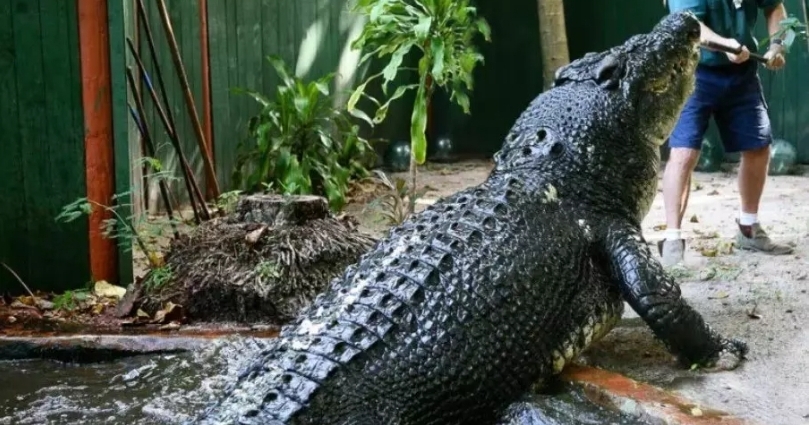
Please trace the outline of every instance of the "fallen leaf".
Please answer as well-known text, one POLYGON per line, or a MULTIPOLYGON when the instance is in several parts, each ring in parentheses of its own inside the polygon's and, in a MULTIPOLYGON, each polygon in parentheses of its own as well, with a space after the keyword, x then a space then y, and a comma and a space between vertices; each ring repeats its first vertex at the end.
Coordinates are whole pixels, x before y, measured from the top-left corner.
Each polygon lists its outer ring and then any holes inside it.
POLYGON ((717 249, 709 248, 704 248, 700 250, 701 256, 713 258, 711 257, 716 257, 718 253, 717 249))
POLYGON ((180 329, 181 325, 180 323, 176 322, 172 322, 167 324, 163 325, 158 328, 160 330, 166 331, 171 330, 176 330, 180 329))
POLYGON ((251 245, 257 243, 257 242, 267 229, 269 227, 265 225, 255 230, 248 233, 245 237, 246 242, 251 245))
POLYGON ((694 416, 698 417, 703 415, 703 414, 702 410, 698 407, 693 407, 691 410, 691 415, 694 416))
POLYGON ((16 322, 17 320, 15 316, 8 316, 7 321, 12 324, 16 322))
POLYGON ((699 220, 697 215, 692 215, 691 219, 690 217, 690 222, 693 223, 699 223, 699 220))
POLYGON ((175 304, 170 301, 165 304, 164 308, 155 313, 154 317, 153 322, 159 324, 177 321, 182 321, 184 317, 184 313, 182 305, 175 304))
POLYGON ((149 314, 145 312, 141 309, 138 309, 136 313, 136 317, 143 318, 150 318, 149 314))
POLYGON ((55 307, 53 302, 42 299, 38 299, 37 302, 37 307, 42 310, 46 311, 47 310, 51 310, 55 307))
POLYGON ((25 309, 36 310, 36 307, 29 305, 23 303, 18 300, 15 300, 15 301, 11 303, 10 307, 16 309, 25 309))
POLYGON ((724 299, 729 297, 729 294, 725 292, 721 291, 712 296, 708 296, 709 299, 724 299))
POLYGON ((763 317, 757 313, 753 312, 749 312, 751 313, 748 313, 748 317, 752 319, 760 319, 763 317))
POLYGON ((27 295, 25 296, 19 296, 17 299, 19 302, 28 306, 36 306, 36 299, 33 297, 27 295))
POLYGON ((96 303, 98 304, 94 304, 92 308, 92 313, 96 315, 100 315, 103 311, 105 307, 105 305, 100 303, 96 303))
POLYGON ((717 276, 717 271, 715 268, 711 267, 712 268, 704 269, 700 274, 700 280, 703 281, 707 281, 712 279, 717 276))
POLYGON ((150 252, 148 255, 149 260, 153 267, 156 268, 162 267, 164 264, 164 258, 162 254, 160 253, 154 252, 150 252))
POLYGON ((657 231, 661 231, 666 229, 666 224, 658 224, 654 226, 653 225, 653 230, 657 231))
POLYGON ((126 294, 126 289, 122 287, 110 284, 104 280, 100 280, 95 283, 94 288, 94 292, 96 296, 102 297, 106 297, 120 299, 126 294))

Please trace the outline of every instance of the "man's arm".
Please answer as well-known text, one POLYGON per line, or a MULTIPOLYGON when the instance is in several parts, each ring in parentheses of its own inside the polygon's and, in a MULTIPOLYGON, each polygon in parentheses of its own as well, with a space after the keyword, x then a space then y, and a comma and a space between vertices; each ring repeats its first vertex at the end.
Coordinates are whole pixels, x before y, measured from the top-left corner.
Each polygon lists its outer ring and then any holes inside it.
MULTIPOLYGON (((781 30, 780 22, 787 17, 786 9, 781 0, 760 0, 759 4, 764 10, 769 35, 772 37, 781 30)), ((771 42, 767 52, 764 56, 767 60, 767 68, 774 70, 780 69, 785 65, 785 61, 783 47, 780 43, 775 43, 771 42)))
MULTIPOLYGON (((774 5, 764 8, 764 13, 767 23, 768 32, 771 37, 781 29, 780 22, 788 17, 787 15, 785 7, 782 2, 778 1, 774 5)), ((772 2, 766 2, 769 3, 774 3, 772 2)))
MULTIPOLYGON (((743 51, 738 55, 726 53, 728 57, 732 62, 739 63, 746 61, 749 57, 749 50, 735 39, 722 37, 709 28, 703 21, 707 13, 707 4, 705 0, 668 0, 667 4, 670 13, 681 11, 689 11, 693 13, 700 22, 701 32, 701 43, 706 41, 727 46, 743 51)), ((760 4, 768 1, 772 2, 781 0, 758 0, 760 4)), ((717 50, 706 47, 706 49, 715 51, 717 50)))

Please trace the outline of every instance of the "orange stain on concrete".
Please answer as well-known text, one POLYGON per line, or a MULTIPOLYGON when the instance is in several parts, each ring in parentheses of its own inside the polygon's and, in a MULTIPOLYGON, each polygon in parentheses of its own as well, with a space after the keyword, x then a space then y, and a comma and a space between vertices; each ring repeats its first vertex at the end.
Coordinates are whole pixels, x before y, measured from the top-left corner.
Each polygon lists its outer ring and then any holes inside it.
POLYGON ((613 402, 622 399, 627 399, 635 401, 643 411, 651 416, 662 419, 667 423, 685 425, 753 425, 753 424, 720 411, 705 407, 657 387, 639 382, 619 374, 596 368, 575 365, 571 365, 562 372, 561 378, 565 380, 583 385, 587 390, 594 391, 601 397, 605 396, 613 402))

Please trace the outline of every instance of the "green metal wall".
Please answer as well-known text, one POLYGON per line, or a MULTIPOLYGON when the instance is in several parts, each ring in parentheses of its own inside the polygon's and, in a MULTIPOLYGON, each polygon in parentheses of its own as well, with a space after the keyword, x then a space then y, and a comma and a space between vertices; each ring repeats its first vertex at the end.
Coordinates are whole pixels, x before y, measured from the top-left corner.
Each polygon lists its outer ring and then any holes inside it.
MULTIPOLYGON (((76 2, 48 0, 0 0, 0 141, 3 150, 0 156, 0 259, 18 273, 31 286, 47 290, 71 288, 84 283, 73 279, 89 279, 88 230, 86 221, 80 220, 69 225, 56 223, 54 219, 64 205, 86 195, 82 99, 76 2)), ((0 292, 19 292, 20 286, 6 270, 0 268, 0 292)))

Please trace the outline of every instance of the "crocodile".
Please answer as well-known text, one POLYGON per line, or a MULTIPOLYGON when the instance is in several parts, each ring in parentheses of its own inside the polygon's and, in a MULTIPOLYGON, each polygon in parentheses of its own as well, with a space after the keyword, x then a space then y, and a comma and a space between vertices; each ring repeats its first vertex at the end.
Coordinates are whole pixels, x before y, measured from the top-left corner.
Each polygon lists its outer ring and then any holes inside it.
POLYGON ((687 97, 693 90, 700 29, 697 19, 687 11, 665 16, 648 33, 632 36, 622 44, 601 52, 588 54, 557 70, 552 87, 532 100, 510 129, 485 181, 435 202, 394 228, 314 299, 222 396, 195 419, 198 424, 238 424, 407 425, 537 423, 542 415, 522 399, 618 324, 626 301, 674 356, 685 364, 728 371, 740 365, 748 350, 744 341, 719 335, 682 297, 678 285, 665 272, 642 236, 641 225, 656 193, 660 146, 669 134, 687 97))

